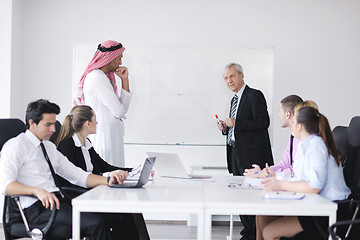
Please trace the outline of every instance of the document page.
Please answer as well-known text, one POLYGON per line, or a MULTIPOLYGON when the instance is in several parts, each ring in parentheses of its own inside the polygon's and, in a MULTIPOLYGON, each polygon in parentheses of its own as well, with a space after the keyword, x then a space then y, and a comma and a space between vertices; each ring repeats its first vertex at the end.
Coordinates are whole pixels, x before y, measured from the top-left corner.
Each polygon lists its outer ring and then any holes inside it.
POLYGON ((293 200, 299 200, 304 198, 305 196, 305 194, 303 193, 298 193, 286 191, 269 191, 264 194, 264 199, 276 199, 293 200))

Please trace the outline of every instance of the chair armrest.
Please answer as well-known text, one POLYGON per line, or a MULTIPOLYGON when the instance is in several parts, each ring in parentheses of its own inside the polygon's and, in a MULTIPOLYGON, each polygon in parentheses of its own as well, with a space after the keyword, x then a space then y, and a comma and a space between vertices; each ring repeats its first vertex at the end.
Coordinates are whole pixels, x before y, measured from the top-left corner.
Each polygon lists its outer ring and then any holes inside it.
POLYGON ((329 227, 329 231, 332 239, 335 240, 337 239, 337 236, 334 229, 337 227, 342 226, 357 224, 360 224, 360 219, 357 219, 353 220, 349 220, 339 221, 335 223, 329 227))
MULTIPOLYGON (((17 206, 26 229, 27 233, 29 237, 32 237, 33 234, 36 234, 36 229, 34 233, 33 230, 37 228, 35 228, 31 230, 30 229, 28 222, 26 218, 19 199, 20 196, 16 195, 17 196, 5 196, 4 207, 4 211, 8 209, 5 209, 5 204, 11 204, 10 201, 13 200, 14 200, 17 206)), ((49 219, 46 225, 40 230, 42 235, 46 235, 52 224, 54 220, 56 213, 57 210, 55 206, 52 211, 49 219)), ((4 216, 5 216, 6 212, 3 212, 4 216)), ((35 196, 31 196, 29 197, 33 197, 35 196)))
POLYGON ((66 199, 70 201, 74 198, 84 193, 89 190, 89 189, 77 186, 67 186, 65 187, 61 187, 61 191, 65 196, 66 199))
POLYGON ((341 208, 341 204, 342 205, 346 207, 348 205, 349 212, 350 211, 352 211, 357 208, 360 208, 360 200, 354 199, 344 199, 346 200, 334 201, 339 205, 339 209, 341 208))
POLYGON ((350 203, 360 205, 360 200, 354 199, 344 199, 346 200, 334 201, 339 204, 343 204, 350 203))
POLYGON ((79 187, 63 187, 60 189, 67 191, 69 191, 77 193, 84 193, 90 189, 79 187))

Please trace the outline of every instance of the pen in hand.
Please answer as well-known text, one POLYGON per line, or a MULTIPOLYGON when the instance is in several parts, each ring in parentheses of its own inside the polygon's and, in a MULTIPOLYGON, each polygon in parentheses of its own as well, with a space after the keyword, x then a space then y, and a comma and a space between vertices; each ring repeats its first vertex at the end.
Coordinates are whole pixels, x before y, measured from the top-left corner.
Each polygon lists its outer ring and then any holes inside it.
POLYGON ((260 174, 258 173, 265 171, 263 170, 259 171, 253 173, 255 174, 260 174))

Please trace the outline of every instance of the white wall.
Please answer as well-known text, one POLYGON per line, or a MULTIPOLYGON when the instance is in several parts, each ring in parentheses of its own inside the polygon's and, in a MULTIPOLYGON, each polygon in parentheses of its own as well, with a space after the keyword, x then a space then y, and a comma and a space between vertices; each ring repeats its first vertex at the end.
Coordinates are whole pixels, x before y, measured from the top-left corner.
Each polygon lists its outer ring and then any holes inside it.
POLYGON ((0 31, 1 35, 0 40, 0 44, 2 51, 0 61, 0 87, 1 85, 0 92, 0 118, 5 118, 10 117, 10 85, 11 83, 10 78, 11 66, 10 62, 11 58, 11 34, 12 4, 12 0, 4 0, 0 2, 0 31))
MULTIPOLYGON (((67 0, 62 1, 48 0, 25 0, 23 4, 23 15, 14 13, 18 18, 23 17, 23 32, 14 38, 13 42, 21 42, 23 47, 22 62, 15 67, 21 70, 22 83, 17 91, 22 92, 21 103, 17 106, 13 117, 23 118, 26 104, 30 101, 39 98, 47 98, 59 104, 63 110, 59 118, 61 120, 71 107, 72 51, 74 43, 98 43, 106 39, 114 39, 126 44, 153 44, 214 45, 235 45, 241 47, 274 47, 275 52, 273 124, 274 128, 273 148, 276 160, 280 157, 289 132, 278 128, 277 109, 277 103, 286 95, 296 93, 307 99, 312 99, 319 103, 321 111, 327 115, 332 125, 347 124, 352 116, 358 114, 358 110, 353 106, 360 100, 357 91, 359 86, 357 66, 360 61, 360 30, 356 26, 360 19, 360 1, 288 1, 284 0, 264 1, 167 1, 163 0, 151 1, 111 1, 81 0, 77 1, 67 0)), ((12 96, 11 101, 19 101, 18 97, 12 96)), ((20 54, 13 52, 13 57, 20 54)), ((8 63, 4 61, 3 67, 8 63)))
MULTIPOLYGON (((277 106, 282 98, 290 94, 298 94, 305 99, 315 100, 324 114, 328 117, 332 126, 348 124, 352 116, 360 114, 357 106, 360 101, 359 91, 360 87, 358 67, 360 63, 360 1, 352 0, 261 0, 248 1, 244 0, 181 0, 55 0, 13 0, 13 14, 12 39, 10 42, 11 0, 2 0, 0 4, 0 22, 2 55, 0 59, 0 76, 1 80, 0 101, 0 117, 18 117, 23 119, 27 103, 38 98, 46 98, 59 104, 63 110, 58 119, 62 121, 71 108, 71 93, 73 70, 73 43, 99 43, 107 39, 117 40, 126 45, 191 45, 257 47, 274 47, 274 103, 272 115, 273 133, 273 150, 276 161, 280 158, 289 134, 288 130, 280 129, 277 117, 277 106), (9 62, 13 64, 10 71, 9 62), (10 56, 10 45, 12 52, 10 56), (11 75, 11 86, 9 81, 11 75)), ((123 63, 126 64, 126 51, 123 63)))
MULTIPOLYGON (((13 0, 12 9, 12 32, 11 50, 12 54, 11 63, 11 86, 10 90, 11 94, 10 111, 10 115, 18 117, 24 115, 23 106, 23 96, 24 91, 27 92, 27 90, 22 87, 23 81, 27 80, 22 78, 24 73, 22 67, 24 63, 23 56, 23 2, 18 0, 13 0)), ((20 118, 24 121, 24 117, 20 118)))
MULTIPOLYGON (((2 53, 0 59, 0 118, 6 118, 10 117, 10 108, 11 70, 11 66, 10 62, 11 58, 11 42, 12 20, 12 0, 4 0, 0 2, 0 31, 1 35, 0 40, 0 46, 2 46, 2 53)), ((3 205, 4 199, 1 195, 0 200, 0 217, 3 213, 3 205)), ((2 223, 2 218, 1 216, 0 223, 2 223)))
MULTIPOLYGON (((21 108, 18 112, 24 113, 26 104, 30 101, 39 98, 47 98, 57 103, 62 107, 61 120, 71 107, 71 95, 73 43, 99 43, 106 39, 116 39, 125 45, 164 44, 196 45, 254 47, 273 47, 275 56, 273 117, 274 135, 273 144, 275 159, 280 159, 289 131, 275 127, 280 125, 277 116, 277 104, 284 96, 295 93, 306 99, 314 99, 319 105, 320 109, 329 119, 332 126, 348 124, 351 117, 360 113, 355 104, 359 102, 358 66, 360 62, 360 28, 356 26, 360 21, 360 1, 336 0, 319 1, 305 0, 241 1, 237 0, 215 1, 203 0, 199 1, 137 0, 77 0, 25 0, 23 4, 23 29, 22 33, 23 55, 21 67, 22 77, 21 89, 22 93, 21 108)), ((126 51, 124 61, 126 65, 126 51)))

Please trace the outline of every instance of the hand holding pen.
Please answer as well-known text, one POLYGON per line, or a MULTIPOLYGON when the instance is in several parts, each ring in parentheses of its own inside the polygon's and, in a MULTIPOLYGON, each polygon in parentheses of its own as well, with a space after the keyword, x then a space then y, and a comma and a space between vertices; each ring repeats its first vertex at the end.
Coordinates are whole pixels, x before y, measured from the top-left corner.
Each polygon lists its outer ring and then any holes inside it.
POLYGON ((256 164, 252 164, 252 167, 254 168, 249 169, 245 169, 243 175, 247 177, 260 177, 256 175, 258 174, 262 171, 260 167, 261 166, 259 166, 256 164))
MULTIPOLYGON (((260 183, 260 187, 267 191, 274 191, 281 190, 281 181, 277 180, 276 177, 272 176, 274 177, 267 177, 260 183)), ((270 174, 269 176, 271 176, 270 174)))
POLYGON ((261 170, 261 169, 257 164, 253 164, 252 167, 254 168, 250 169, 245 169, 244 173, 243 175, 247 177, 260 178, 265 178, 273 176, 275 176, 275 174, 271 169, 267 163, 266 162, 265 168, 261 170))
POLYGON ((226 131, 227 129, 226 125, 225 125, 224 121, 220 120, 216 114, 215 117, 217 121, 218 129, 222 131, 226 131))
POLYGON ((270 167, 267 162, 265 165, 264 171, 266 169, 267 174, 272 175, 270 176, 275 176, 276 174, 273 170, 272 171, 270 167))

